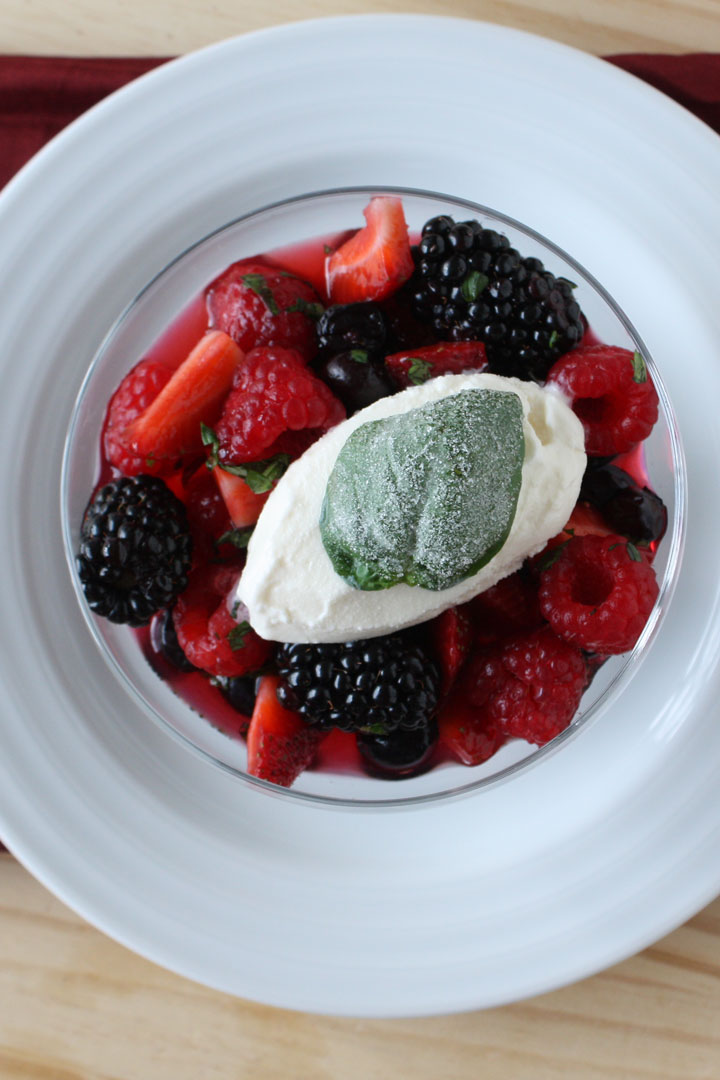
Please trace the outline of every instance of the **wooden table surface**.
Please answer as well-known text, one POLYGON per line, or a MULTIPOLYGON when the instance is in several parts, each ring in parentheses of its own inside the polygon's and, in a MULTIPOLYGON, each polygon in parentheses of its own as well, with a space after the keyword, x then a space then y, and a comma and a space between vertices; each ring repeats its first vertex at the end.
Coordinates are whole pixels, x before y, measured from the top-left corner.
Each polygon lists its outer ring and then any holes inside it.
MULTIPOLYGON (((253 1080, 389 1080, 396 1077, 417 1080, 556 1080, 718 1080, 720 1076, 720 899, 645 952, 580 984, 521 1003, 492 1011, 413 1021, 354 1021, 293 1014, 230 998, 165 972, 105 938, 47 893, 8 853, 0 855, 0 1079, 5 1080, 222 1080, 253 1076, 253 1080)), ((217 0, 207 5, 189 0, 3 0, 0 9, 0 52, 60 55, 166 55, 187 51, 227 36, 291 20, 331 14, 395 11, 452 14, 498 22, 545 35, 594 53, 720 51, 720 0, 382 0, 275 0, 272 6, 241 0, 217 0)))

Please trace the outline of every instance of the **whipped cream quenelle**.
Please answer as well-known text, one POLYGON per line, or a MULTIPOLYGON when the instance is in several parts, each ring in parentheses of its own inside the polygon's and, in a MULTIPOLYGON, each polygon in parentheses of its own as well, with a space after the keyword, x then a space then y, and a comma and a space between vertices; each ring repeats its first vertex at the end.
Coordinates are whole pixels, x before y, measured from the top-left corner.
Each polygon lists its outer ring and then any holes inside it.
POLYGON ((430 619, 447 608, 466 601, 518 569, 526 558, 538 552, 566 523, 577 500, 586 461, 582 425, 558 391, 524 381, 483 373, 441 376, 379 400, 330 430, 289 467, 265 503, 249 544, 246 565, 230 604, 244 603, 252 627, 265 639, 289 642, 334 642, 379 636, 430 619), (525 452, 517 508, 510 532, 500 551, 476 573, 446 589, 432 590, 400 583, 383 590, 366 591, 352 587, 334 569, 322 541, 319 524, 327 483, 341 449, 352 432, 366 422, 397 415, 470 389, 486 389, 516 394, 522 405, 525 452))

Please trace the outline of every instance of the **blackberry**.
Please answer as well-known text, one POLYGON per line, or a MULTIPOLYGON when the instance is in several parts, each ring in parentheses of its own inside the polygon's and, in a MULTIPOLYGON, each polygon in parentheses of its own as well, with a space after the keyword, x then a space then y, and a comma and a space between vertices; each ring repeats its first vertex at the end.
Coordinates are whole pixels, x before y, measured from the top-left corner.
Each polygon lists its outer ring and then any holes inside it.
POLYGON ((547 271, 539 259, 522 257, 505 236, 474 221, 455 223, 450 216, 439 216, 425 223, 416 255, 416 268, 411 282, 414 311, 418 318, 430 323, 442 338, 456 341, 479 340, 486 345, 490 372, 543 382, 555 359, 580 343, 584 332, 584 323, 580 307, 574 299, 570 282, 547 271))
POLYGON ((383 356, 387 337, 387 328, 385 316, 379 306, 373 302, 360 302, 342 305, 335 305, 327 308, 317 321, 316 330, 320 354, 324 357, 353 350, 363 350, 378 356, 383 356))
POLYGON ((278 690, 278 698, 285 707, 300 712, 311 725, 324 729, 335 727, 375 735, 387 735, 397 730, 410 731, 426 727, 437 706, 440 689, 440 676, 437 666, 424 649, 401 633, 353 642, 325 644, 287 644, 280 647, 277 663, 282 682, 278 690))
POLYGON ((132 477, 123 477, 100 488, 86 509, 82 525, 77 569, 90 609, 113 622, 139 626, 147 624, 157 611, 170 606, 187 585, 187 574, 191 559, 192 545, 184 506, 159 478, 142 474, 132 477))
POLYGON ((598 508, 609 525, 619 533, 638 543, 660 542, 667 528, 667 510, 661 498, 647 487, 642 487, 626 472, 618 466, 611 464, 604 464, 598 467, 588 467, 583 477, 579 498, 588 501, 598 508))

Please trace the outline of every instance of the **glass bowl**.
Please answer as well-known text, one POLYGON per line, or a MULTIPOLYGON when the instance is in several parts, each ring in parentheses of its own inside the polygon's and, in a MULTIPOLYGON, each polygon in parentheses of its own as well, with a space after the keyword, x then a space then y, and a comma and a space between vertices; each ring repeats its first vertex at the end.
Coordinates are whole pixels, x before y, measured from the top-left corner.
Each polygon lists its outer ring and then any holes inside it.
POLYGON ((364 187, 312 193, 268 206, 231 222, 182 253, 145 287, 112 327, 92 363, 78 397, 67 436, 63 465, 61 498, 65 549, 77 596, 94 639, 113 674, 122 681, 130 699, 177 739, 239 780, 278 797, 342 806, 386 807, 421 803, 484 790, 537 766, 598 720, 637 672, 667 610, 679 569, 685 521, 686 475, 680 439, 671 406, 661 378, 637 331, 605 289, 576 261, 534 230, 482 205, 427 191, 364 187), (411 234, 436 215, 448 214, 460 220, 475 218, 506 235, 523 256, 538 256, 549 270, 576 283, 576 297, 596 336, 604 342, 640 351, 652 375, 660 400, 660 416, 643 450, 648 483, 662 498, 668 510, 668 529, 654 561, 661 592, 641 636, 631 653, 610 659, 598 670, 569 728, 544 747, 537 748, 513 739, 484 764, 472 768, 447 760, 420 775, 402 780, 374 778, 350 765, 325 760, 322 746, 316 766, 302 774, 288 790, 247 775, 245 741, 224 734, 177 696, 149 665, 132 630, 91 615, 74 568, 82 517, 100 470, 100 440, 106 404, 121 380, 182 314, 197 305, 205 287, 232 262, 362 227, 362 212, 372 194, 400 194, 411 234))

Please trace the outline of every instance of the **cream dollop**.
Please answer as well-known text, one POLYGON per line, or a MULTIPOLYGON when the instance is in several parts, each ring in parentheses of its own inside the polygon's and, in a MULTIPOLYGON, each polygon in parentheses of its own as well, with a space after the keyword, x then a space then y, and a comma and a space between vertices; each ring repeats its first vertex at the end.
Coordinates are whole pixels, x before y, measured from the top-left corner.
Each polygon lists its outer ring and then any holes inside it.
POLYGON ((289 642, 333 642, 379 636, 429 619, 450 607, 468 600, 518 569, 524 559, 538 552, 566 523, 577 500, 586 461, 582 425, 557 390, 543 388, 534 383, 483 373, 442 376, 379 400, 329 431, 288 468, 265 504, 249 544, 246 565, 230 603, 244 603, 252 627, 265 639, 289 642), (522 403, 525 452, 520 493, 511 532, 502 548, 479 572, 445 590, 433 591, 400 583, 382 591, 361 591, 350 586, 336 573, 322 543, 319 521, 327 481, 339 452, 351 432, 365 422, 401 413, 474 387, 516 394, 522 403))

